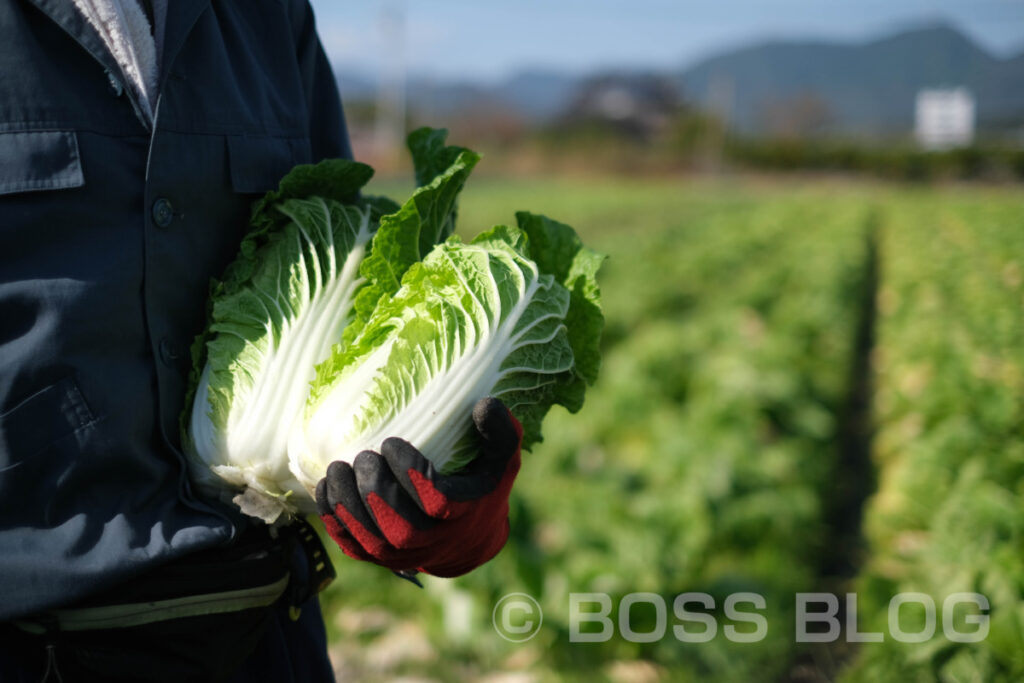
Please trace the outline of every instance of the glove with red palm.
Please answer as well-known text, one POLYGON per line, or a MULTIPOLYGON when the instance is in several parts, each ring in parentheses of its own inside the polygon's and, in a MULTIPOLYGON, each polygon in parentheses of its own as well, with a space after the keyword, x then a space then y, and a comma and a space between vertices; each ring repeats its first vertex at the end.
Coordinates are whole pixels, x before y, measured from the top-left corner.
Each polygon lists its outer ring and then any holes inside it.
POLYGON ((329 534, 348 556, 382 565, 409 579, 417 570, 445 578, 464 574, 493 558, 504 545, 509 534, 508 509, 509 494, 520 465, 522 427, 499 399, 485 398, 475 404, 472 416, 481 440, 481 452, 467 467, 452 475, 441 474, 414 446, 399 438, 385 439, 379 452, 362 451, 351 464, 340 461, 332 463, 315 491, 319 512, 329 534))

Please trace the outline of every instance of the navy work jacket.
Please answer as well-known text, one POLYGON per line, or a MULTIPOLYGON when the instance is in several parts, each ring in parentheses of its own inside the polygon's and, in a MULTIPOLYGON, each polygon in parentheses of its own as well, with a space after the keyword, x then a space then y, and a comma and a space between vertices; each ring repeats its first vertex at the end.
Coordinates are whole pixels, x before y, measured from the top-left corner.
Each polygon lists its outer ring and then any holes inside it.
POLYGON ((195 497, 188 486, 178 432, 189 362, 189 346, 203 324, 208 284, 236 254, 252 201, 275 184, 294 164, 351 155, 336 86, 315 32, 307 0, 172 0, 168 8, 154 129, 145 123, 113 57, 70 0, 0 0, 0 621, 68 603, 189 552, 231 542, 242 522, 231 511, 195 497))

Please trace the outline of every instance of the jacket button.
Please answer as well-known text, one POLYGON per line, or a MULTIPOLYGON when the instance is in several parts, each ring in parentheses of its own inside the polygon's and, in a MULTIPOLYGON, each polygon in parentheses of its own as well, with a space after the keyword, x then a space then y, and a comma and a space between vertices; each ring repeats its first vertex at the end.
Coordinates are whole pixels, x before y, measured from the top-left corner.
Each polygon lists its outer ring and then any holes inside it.
POLYGON ((182 357, 182 353, 180 347, 169 339, 165 337, 159 342, 159 351, 163 364, 171 368, 177 368, 179 362, 182 357))
POLYGON ((166 198, 159 198, 152 204, 152 217, 155 225, 161 228, 166 228, 171 224, 174 218, 174 208, 172 203, 166 198))

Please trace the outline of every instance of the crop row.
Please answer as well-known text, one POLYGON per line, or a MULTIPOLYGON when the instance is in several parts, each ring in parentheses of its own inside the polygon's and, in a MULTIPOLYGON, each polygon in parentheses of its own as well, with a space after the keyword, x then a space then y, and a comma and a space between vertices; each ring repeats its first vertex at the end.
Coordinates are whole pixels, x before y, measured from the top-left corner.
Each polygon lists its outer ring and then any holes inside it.
MULTIPOLYGON (((957 196, 937 202, 904 202, 890 206, 881 235, 882 262, 877 345, 874 357, 877 380, 874 453, 878 482, 864 522, 869 552, 858 584, 863 630, 888 634, 888 604, 894 594, 916 592, 927 594, 940 612, 945 598, 959 592, 981 593, 990 603, 988 635, 977 643, 959 643, 944 636, 939 612, 937 634, 921 643, 903 643, 891 637, 864 646, 849 679, 869 681, 1017 681, 1024 678, 1024 353, 1024 233, 1019 208, 980 197, 957 196)), ((903 631, 929 633, 925 607, 907 608, 901 614, 903 631)), ((973 633, 966 606, 955 617, 955 629, 973 633)))

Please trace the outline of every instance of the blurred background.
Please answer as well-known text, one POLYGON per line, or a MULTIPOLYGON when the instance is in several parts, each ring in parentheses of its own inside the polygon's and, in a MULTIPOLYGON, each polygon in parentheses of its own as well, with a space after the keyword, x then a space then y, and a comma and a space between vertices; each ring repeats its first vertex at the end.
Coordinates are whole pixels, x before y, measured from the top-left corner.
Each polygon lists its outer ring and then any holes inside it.
POLYGON ((545 442, 527 455, 513 498, 512 539, 495 561, 463 578, 426 581, 423 591, 381 569, 336 556, 339 578, 323 599, 339 680, 470 681, 1024 681, 1024 0, 730 0, 714 3, 632 0, 364 2, 314 1, 319 31, 338 78, 356 156, 379 169, 369 191, 404 199, 413 188, 404 135, 421 124, 448 128, 450 141, 486 155, 462 195, 459 231, 469 237, 525 208, 573 225, 589 245, 610 255, 601 277, 606 320, 601 377, 576 416, 555 409, 545 423, 545 442), (829 642, 798 642, 796 594, 836 594, 842 631, 829 642), (543 624, 526 642, 508 642, 491 621, 501 597, 518 591, 533 597, 544 612, 543 624), (602 642, 571 642, 570 593, 606 593, 614 632, 602 642), (718 629, 701 642, 679 642, 672 600, 686 591, 713 596, 706 613, 718 629), (725 612, 726 597, 745 591, 763 596, 766 629, 757 643, 732 642, 724 627, 750 634, 755 626, 725 612), (989 616, 987 634, 977 643, 958 643, 944 626, 967 633, 981 610, 989 616), (898 611, 897 630, 925 634, 912 644, 893 634, 891 599, 908 591, 921 595, 898 611), (990 606, 942 609, 945 598, 960 591, 981 593, 990 606), (638 591, 661 597, 665 614, 649 598, 621 611, 622 598, 638 591), (933 634, 923 604, 936 605, 933 634), (647 640, 624 637, 622 623, 647 640))

